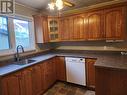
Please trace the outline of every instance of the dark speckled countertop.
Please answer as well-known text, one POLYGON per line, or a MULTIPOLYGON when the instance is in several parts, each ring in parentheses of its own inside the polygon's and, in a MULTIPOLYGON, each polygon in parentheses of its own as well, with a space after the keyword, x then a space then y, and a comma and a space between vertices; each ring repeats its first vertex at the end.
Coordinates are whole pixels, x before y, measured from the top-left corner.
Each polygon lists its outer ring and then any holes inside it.
POLYGON ((113 55, 115 56, 107 55, 109 56, 105 56, 99 57, 95 64, 95 67, 101 67, 115 69, 127 70, 127 56, 119 55, 113 55))
POLYGON ((33 65, 46 60, 52 58, 56 56, 55 54, 45 54, 45 55, 34 57, 30 59, 35 60, 37 61, 27 64, 23 65, 12 64, 0 67, 0 76, 4 76, 10 73, 15 72, 17 71, 25 68, 33 65))
POLYGON ((114 54, 110 53, 112 54, 98 53, 50 53, 46 54, 39 56, 31 58, 32 59, 37 61, 29 64, 24 65, 20 65, 12 64, 0 67, 0 76, 4 76, 10 73, 15 72, 22 69, 33 65, 46 60, 52 58, 56 56, 62 56, 77 57, 92 58, 97 58, 97 60, 95 64, 95 67, 99 67, 103 68, 102 67, 106 68, 117 69, 127 70, 127 56, 123 56, 119 54, 114 54))
POLYGON ((75 56, 73 55, 87 58, 97 58, 97 60, 95 64, 95 67, 103 68, 102 67, 104 68, 117 69, 127 70, 127 55, 115 54, 108 54, 102 53, 104 54, 97 53, 93 54, 95 53, 78 54, 79 53, 75 54, 64 53, 62 54, 57 54, 60 56, 64 55, 62 56, 69 56, 67 55, 71 56, 75 56))

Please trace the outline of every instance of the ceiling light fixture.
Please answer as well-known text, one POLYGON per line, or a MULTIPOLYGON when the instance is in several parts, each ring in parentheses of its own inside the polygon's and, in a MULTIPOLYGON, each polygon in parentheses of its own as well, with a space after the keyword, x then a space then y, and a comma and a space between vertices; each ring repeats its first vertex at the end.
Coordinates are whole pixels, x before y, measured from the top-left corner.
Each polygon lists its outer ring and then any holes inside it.
POLYGON ((56 0, 56 4, 55 2, 57 8, 59 9, 57 10, 61 10, 63 7, 63 1, 61 0, 56 0))
POLYGON ((50 9, 50 10, 54 10, 55 4, 52 2, 49 4, 48 5, 50 9))
POLYGON ((56 0, 56 2, 53 0, 52 1, 52 2, 48 4, 50 10, 54 10, 56 6, 58 10, 64 9, 63 8, 64 4, 62 0, 56 0))

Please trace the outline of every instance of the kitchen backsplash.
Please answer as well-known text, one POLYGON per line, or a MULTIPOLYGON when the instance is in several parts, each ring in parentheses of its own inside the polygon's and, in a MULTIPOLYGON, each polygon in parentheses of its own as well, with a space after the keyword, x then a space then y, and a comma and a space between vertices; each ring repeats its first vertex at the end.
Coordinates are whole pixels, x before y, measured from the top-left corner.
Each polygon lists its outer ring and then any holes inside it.
MULTIPOLYGON (((127 41, 119 42, 113 42, 99 41, 71 41, 69 42, 65 42, 51 43, 48 48, 52 47, 63 50, 94 50, 109 51, 127 51, 127 41)), ((39 45, 42 46, 40 48, 44 49, 45 46, 43 44, 39 45)))

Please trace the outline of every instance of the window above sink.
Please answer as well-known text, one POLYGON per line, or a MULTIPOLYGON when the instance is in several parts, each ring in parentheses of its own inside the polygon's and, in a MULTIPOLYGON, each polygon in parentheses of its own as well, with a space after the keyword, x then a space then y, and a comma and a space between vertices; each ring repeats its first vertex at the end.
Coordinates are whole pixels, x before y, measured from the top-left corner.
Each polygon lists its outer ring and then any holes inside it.
POLYGON ((31 18, 32 19, 21 17, 23 16, 17 16, 11 17, 0 15, 0 40, 1 38, 0 43, 0 56, 8 55, 10 54, 14 54, 16 52, 16 48, 18 45, 22 45, 23 46, 25 51, 28 51, 35 50, 35 39, 34 28, 33 19, 31 18))

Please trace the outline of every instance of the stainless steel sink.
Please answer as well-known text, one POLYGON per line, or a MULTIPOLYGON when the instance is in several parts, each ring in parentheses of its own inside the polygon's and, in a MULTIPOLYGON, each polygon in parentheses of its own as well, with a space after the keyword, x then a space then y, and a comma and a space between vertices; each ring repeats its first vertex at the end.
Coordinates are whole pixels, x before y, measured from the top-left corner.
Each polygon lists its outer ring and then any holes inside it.
POLYGON ((24 65, 32 63, 36 61, 37 60, 28 59, 24 59, 26 60, 21 60, 14 63, 17 65, 24 65))

